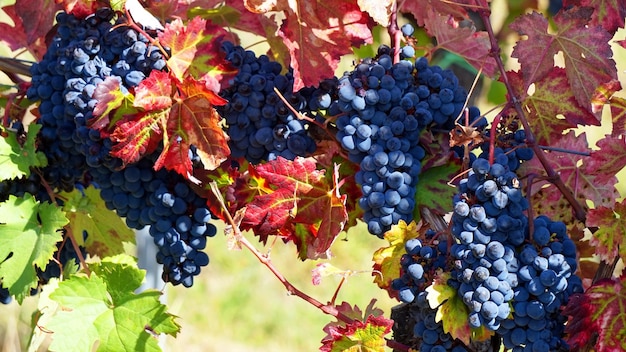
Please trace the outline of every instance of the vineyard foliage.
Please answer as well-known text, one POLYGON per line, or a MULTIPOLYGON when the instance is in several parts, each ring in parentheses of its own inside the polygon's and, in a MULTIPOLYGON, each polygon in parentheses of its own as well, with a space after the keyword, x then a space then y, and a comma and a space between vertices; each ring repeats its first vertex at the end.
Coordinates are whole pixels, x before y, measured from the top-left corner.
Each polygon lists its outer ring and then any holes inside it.
POLYGON ((621 271, 626 254, 626 208, 616 175, 626 167, 626 98, 613 54, 626 50, 624 1, 551 0, 547 9, 537 1, 437 0, 234 1, 150 0, 18 0, 2 9, 12 23, 0 23, 0 40, 17 55, 33 59, 0 58, 7 84, 1 86, 3 121, 0 134, 0 295, 3 303, 40 295, 30 349, 47 340, 52 351, 157 351, 159 334, 176 335, 185 324, 169 313, 157 290, 137 291, 145 276, 125 250, 125 243, 134 243, 134 231, 146 227, 159 250, 155 260, 164 267, 163 281, 188 287, 210 259, 203 250, 214 235, 227 235, 230 249, 246 247, 294 294, 336 319, 319 332, 322 351, 501 351, 625 351, 626 277, 621 271), (298 260, 324 260, 313 272, 314 284, 329 275, 350 275, 332 266, 332 245, 347 229, 359 225, 382 241, 373 257, 372 284, 400 302, 392 314, 375 307, 375 299, 364 309, 346 302, 320 302, 293 286, 249 240, 295 246, 298 260), (472 106, 481 87, 488 90, 487 112, 472 106), (603 135, 593 146, 584 128, 600 127, 603 135), (494 6, 507 7, 494 30, 494 6), (217 233, 213 221, 224 221, 226 233, 217 233))

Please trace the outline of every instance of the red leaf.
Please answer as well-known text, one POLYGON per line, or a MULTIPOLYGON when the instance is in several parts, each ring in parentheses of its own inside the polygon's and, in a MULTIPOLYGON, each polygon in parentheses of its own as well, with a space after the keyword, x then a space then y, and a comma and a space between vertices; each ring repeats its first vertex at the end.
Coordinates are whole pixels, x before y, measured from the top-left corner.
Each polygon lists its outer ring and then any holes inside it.
POLYGON ((584 159, 584 173, 596 175, 596 181, 602 184, 614 182, 614 176, 626 166, 626 142, 623 135, 617 138, 606 135, 603 139, 600 140, 595 144, 601 149, 592 151, 590 157, 584 159))
POLYGON ((425 25, 427 18, 433 16, 432 9, 437 14, 449 15, 457 19, 463 19, 468 17, 464 4, 470 4, 477 5, 471 0, 467 1, 427 0, 413 1, 408 0, 404 1, 400 1, 399 10, 404 13, 408 13, 414 16, 419 26, 425 25))
POLYGON ((622 89, 621 84, 618 80, 613 80, 603 84, 596 88, 591 100, 592 106, 592 112, 600 114, 605 104, 609 103, 610 100, 614 93, 622 89))
POLYGON ((148 77, 139 83, 135 90, 134 106, 144 109, 146 111, 151 111, 164 109, 170 107, 172 104, 172 80, 168 72, 153 70, 148 77))
POLYGON ((324 78, 332 77, 342 55, 352 53, 352 47, 357 47, 372 42, 371 24, 368 16, 360 10, 355 0, 338 0, 330 2, 302 0, 294 4, 295 8, 289 8, 286 12, 286 17, 279 31, 279 35, 284 41, 289 50, 291 58, 291 66, 294 71, 294 92, 305 86, 315 86, 324 78))
POLYGON ((218 167, 228 156, 230 152, 227 143, 226 135, 219 124, 219 116, 210 101, 200 94, 187 98, 177 99, 171 109, 166 123, 167 131, 165 135, 163 152, 155 163, 154 168, 159 170, 162 166, 170 170, 175 170, 187 178, 192 172, 191 163, 188 156, 189 146, 193 143, 197 148, 197 152, 200 157, 205 169, 212 170, 218 167))
POLYGON ((121 84, 120 78, 118 77, 108 76, 104 81, 99 83, 94 91, 93 97, 97 102, 93 112, 94 119, 89 120, 89 127, 95 129, 101 130, 107 128, 111 122, 116 123, 115 119, 111 120, 111 113, 114 113, 117 109, 131 107, 134 97, 130 94, 124 94, 120 88, 121 84))
POLYGON ((547 75, 554 65, 554 56, 559 52, 563 52, 565 59, 565 70, 576 99, 581 106, 588 110, 592 110, 591 101, 596 88, 602 84, 617 78, 615 62, 611 59, 612 53, 609 43, 611 35, 600 26, 588 26, 591 14, 589 8, 575 8, 565 11, 560 11, 554 18, 557 29, 555 34, 547 33, 548 21, 544 16, 536 12, 520 17, 509 26, 522 35, 528 36, 528 40, 521 40, 515 46, 511 57, 519 58, 526 88, 547 75))
POLYGON ((424 23, 426 28, 429 33, 437 39, 437 47, 442 48, 455 53, 467 60, 471 65, 477 69, 481 68, 486 75, 493 77, 497 74, 498 70, 496 62, 490 55, 491 46, 489 38, 486 32, 477 32, 472 28, 459 26, 459 22, 450 15, 437 15, 434 9, 428 9, 428 15, 424 19, 424 23))
POLYGON ((344 302, 340 305, 336 306, 337 311, 354 320, 350 323, 346 323, 342 321, 332 322, 326 325, 323 330, 328 334, 322 341, 321 351, 329 352, 334 351, 384 351, 386 344, 385 336, 390 332, 393 325, 393 320, 384 318, 382 310, 372 308, 376 301, 375 299, 370 302, 364 314, 357 306, 352 307, 348 303, 344 302))
POLYGON ((574 351, 578 351, 584 348, 589 343, 597 339, 594 347, 597 352, 616 352, 626 350, 626 341, 624 337, 626 333, 626 276, 622 275, 619 279, 604 279, 599 281, 583 294, 575 295, 569 301, 564 313, 570 316, 566 330, 570 337, 568 341, 574 351))
POLYGON ((94 13, 98 7, 101 7, 98 0, 56 0, 56 4, 62 4, 65 12, 73 15, 78 18, 84 18, 94 13))
POLYGON ((316 170, 316 163, 313 159, 297 158, 293 161, 280 158, 255 167, 253 174, 254 183, 248 184, 248 188, 259 191, 247 206, 245 216, 242 222, 242 228, 251 229, 265 242, 269 235, 280 235, 294 241, 298 248, 301 259, 316 258, 324 255, 336 237, 343 229, 348 218, 345 206, 345 197, 338 194, 335 174, 332 185, 328 182, 323 170, 316 170))
MULTIPOLYGON (((580 166, 579 162, 587 160, 585 156, 565 152, 553 151, 545 153, 547 160, 568 187, 572 189, 579 202, 584 205, 588 200, 593 202, 596 206, 611 206, 619 195, 614 185, 618 181, 614 176, 602 183, 595 172, 589 174, 585 168, 580 166)), ((576 136, 574 131, 570 131, 559 139, 554 141, 551 146, 567 151, 587 153, 591 150, 587 147, 586 133, 576 136)), ((552 184, 543 181, 534 184, 532 189, 539 193, 543 193, 544 197, 556 201, 563 198, 559 190, 552 184), (545 184, 547 187, 542 188, 545 184)), ((540 175, 546 173, 536 157, 524 164, 524 174, 535 173, 540 175)), ((532 201, 534 206, 545 206, 546 198, 541 202, 532 201)), ((557 211, 570 211, 566 208, 557 208, 557 211)), ((542 213, 551 216, 552 212, 542 213)))
POLYGON ((612 131, 611 136, 615 137, 626 133, 626 99, 621 98, 617 97, 612 97, 610 101, 611 112, 612 118, 612 131))
POLYGON ((390 0, 357 0, 359 7, 362 11, 367 12, 376 22, 386 28, 389 24, 390 17, 394 1, 390 0))
POLYGON ((171 55, 167 62, 168 67, 172 73, 179 81, 183 81, 185 74, 191 65, 195 57, 198 50, 198 46, 206 42, 211 37, 205 37, 204 32, 207 22, 199 17, 195 17, 185 25, 182 20, 177 19, 167 24, 164 31, 159 33, 158 37, 162 45, 171 49, 171 55))
POLYGON ((594 10, 590 24, 593 25, 600 25, 606 29, 609 33, 614 34, 619 27, 624 28, 626 15, 626 8, 622 0, 587 0, 567 1, 563 1, 563 6, 566 7, 573 5, 592 7, 594 10))
POLYGON ((15 25, 12 26, 7 23, 0 23, 0 41, 6 42, 11 50, 13 51, 26 49, 38 59, 41 59, 47 50, 47 46, 45 42, 45 38, 53 23, 55 13, 60 8, 50 0, 45 0, 43 4, 39 2, 24 0, 17 0, 15 4, 3 7, 2 9, 15 25))
POLYGON ((601 259, 610 264, 618 256, 626 260, 626 200, 619 203, 615 203, 613 208, 603 207, 603 206, 588 210, 586 225, 590 227, 598 227, 598 229, 593 235, 591 239, 591 244, 595 249, 595 254, 599 255, 601 259))
POLYGON ((115 129, 110 137, 117 144, 114 144, 111 151, 111 155, 121 159, 126 164, 130 164, 138 161, 141 157, 154 151, 159 144, 163 134, 162 129, 169 110, 161 110, 161 111, 136 115, 130 115, 123 120, 117 123, 115 129))

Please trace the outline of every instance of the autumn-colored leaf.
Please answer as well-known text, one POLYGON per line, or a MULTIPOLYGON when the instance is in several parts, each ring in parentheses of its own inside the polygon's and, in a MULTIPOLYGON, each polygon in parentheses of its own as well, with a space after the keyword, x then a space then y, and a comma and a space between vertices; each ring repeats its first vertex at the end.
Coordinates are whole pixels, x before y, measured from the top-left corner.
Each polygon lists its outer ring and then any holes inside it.
POLYGON ((419 182, 417 183, 415 195, 415 213, 414 218, 420 219, 419 208, 425 207, 436 211, 442 215, 450 211, 452 207, 452 198, 456 192, 455 188, 446 183, 458 174, 460 170, 460 163, 458 159, 456 161, 450 160, 448 164, 429 168, 423 171, 419 176, 419 182))
POLYGON ((602 352, 613 352, 626 350, 626 276, 622 275, 619 279, 604 279, 599 281, 591 287, 583 294, 576 294, 571 297, 563 313, 570 317, 566 326, 566 332, 569 336, 568 342, 573 352, 580 351, 588 344, 595 341, 595 351, 602 352))
POLYGON ((56 4, 62 4, 65 12, 73 15, 78 18, 84 18, 94 13, 98 7, 103 6, 96 0, 56 0, 56 4))
POLYGON ((611 135, 614 137, 626 133, 626 99, 621 98, 617 97, 612 97, 610 101, 610 108, 612 119, 612 131, 611 135))
POLYGON ((142 157, 153 152, 158 146, 163 135, 163 127, 169 111, 169 109, 159 111, 128 116, 123 120, 118 122, 113 132, 110 136, 111 140, 115 142, 111 150, 111 155, 121 159, 126 164, 131 164, 136 162, 142 157))
POLYGON ((345 196, 339 195, 337 185, 335 181, 328 182, 322 170, 317 170, 315 160, 307 158, 296 158, 293 162, 280 157, 275 160, 254 167, 255 183, 250 185, 259 192, 246 207, 246 212, 242 224, 242 229, 253 229, 264 243, 269 235, 280 235, 295 241, 299 251, 301 259, 316 258, 324 255, 336 237, 343 229, 348 217, 345 207, 345 196))
POLYGON ((93 97, 97 102, 93 112, 94 118, 89 120, 89 127, 95 129, 100 130, 108 128, 110 124, 114 124, 117 120, 121 118, 124 112, 131 114, 136 111, 133 106, 134 96, 128 92, 124 93, 121 88, 121 82, 119 77, 108 76, 103 81, 99 83, 93 93, 93 97), (113 119, 111 113, 115 116, 113 119), (117 113, 118 108, 120 113, 117 113))
POLYGON ((219 123, 220 118, 211 102, 201 95, 196 95, 188 98, 177 99, 172 107, 167 120, 167 131, 164 135, 164 141, 163 152, 155 163, 155 169, 165 168, 171 170, 175 170, 183 176, 188 176, 191 172, 191 163, 188 156, 189 147, 193 143, 197 148, 197 152, 205 168, 209 170, 217 168, 231 154, 227 144, 227 138, 219 123))
POLYGON ((626 8, 622 0, 567 0, 563 1, 563 7, 576 6, 584 6, 594 8, 590 24, 595 25, 600 25, 605 28, 606 31, 613 34, 620 28, 624 28, 626 15, 626 8))
POLYGON ((468 17, 465 5, 469 5, 476 6, 475 2, 471 0, 464 1, 460 0, 455 1, 437 0, 421 0, 419 1, 406 0, 402 1, 399 1, 398 7, 400 12, 408 13, 414 16, 419 26, 423 26, 432 14, 431 9, 437 15, 442 14, 449 15, 456 19, 463 19, 468 17))
POLYGON ((443 326, 444 332, 450 334, 452 338, 461 340, 465 345, 469 345, 472 335, 468 320, 468 311, 467 306, 454 288, 448 285, 447 282, 451 275, 450 273, 441 273, 433 281, 431 285, 426 288, 427 295, 427 299, 431 308, 436 310, 435 322, 441 321, 443 326))
POLYGON ((523 78, 520 72, 508 72, 508 77, 516 92, 517 97, 522 100, 523 107, 527 113, 527 119, 536 138, 537 142, 543 145, 550 145, 556 140, 560 138, 563 132, 571 128, 576 128, 578 124, 583 125, 599 125, 599 121, 589 110, 581 108, 573 94, 568 82, 564 69, 559 67, 553 67, 546 75, 537 80, 533 94, 529 96, 524 88, 523 78))
POLYGON ((59 7, 55 5, 52 0, 45 0, 45 3, 25 0, 17 0, 15 4, 3 7, 2 9, 11 20, 14 25, 4 22, 0 23, 0 41, 4 42, 14 51, 26 49, 38 59, 42 58, 47 49, 45 38, 53 23, 55 14, 59 7))
POLYGON ((614 182, 614 176, 626 166, 626 143, 625 136, 614 137, 607 135, 596 143, 599 149, 591 151, 591 156, 584 159, 584 172, 588 174, 594 174, 598 183, 605 184, 614 182))
POLYGON ((603 84, 596 88, 591 100, 592 108, 592 112, 600 114, 605 104, 609 103, 610 100, 614 93, 622 89, 621 84, 618 80, 613 80, 603 84))
POLYGON ((476 32, 472 27, 460 27, 459 22, 450 15, 437 15, 434 9, 429 9, 428 15, 424 19, 425 27, 429 33, 437 39, 437 47, 453 52, 462 57, 478 70, 481 68, 483 73, 490 77, 497 76, 498 68, 494 59, 490 54, 491 46, 489 38, 486 32, 476 32))
POLYGON ((172 80, 168 72, 153 70, 148 77, 139 83, 135 90, 134 106, 142 109, 146 111, 151 111, 169 108, 172 104, 172 80))
POLYGON ((182 20, 177 19, 167 24, 164 31, 159 33, 159 40, 163 46, 168 47, 171 51, 171 55, 167 62, 167 66, 178 80, 182 81, 186 73, 195 57, 198 50, 198 46, 211 39, 204 36, 204 29, 206 26, 206 21, 197 17, 185 24, 182 20))
POLYGON ((294 73, 294 92, 305 86, 315 86, 324 78, 332 77, 342 56, 352 52, 351 48, 371 43, 372 37, 370 20, 366 13, 360 10, 355 0, 337 0, 332 2, 316 1, 299 1, 291 3, 294 7, 286 10, 286 17, 279 31, 279 35, 289 49, 291 60, 290 64, 294 73))
POLYGON ((364 314, 357 306, 352 307, 348 303, 344 302, 340 305, 336 306, 338 312, 349 318, 354 319, 350 324, 340 320, 327 324, 323 329, 328 335, 322 339, 322 345, 319 351, 331 352, 352 351, 356 352, 360 351, 365 352, 381 352, 385 351, 386 343, 385 336, 390 332, 393 325, 393 320, 387 319, 383 316, 382 310, 374 308, 375 301, 377 300, 373 299, 368 306, 364 314))
POLYGON ((611 263, 618 256, 626 260, 626 201, 614 204, 614 207, 610 208, 602 206, 588 211, 586 224, 590 227, 597 227, 598 229, 593 235, 591 239, 591 245, 595 248, 595 252, 604 262, 611 263))
POLYGON ((515 46, 511 56, 520 60, 525 89, 548 74, 554 65, 554 56, 561 51, 565 59, 565 71, 575 97, 579 104, 586 109, 591 111, 591 101, 596 88, 602 84, 617 78, 617 73, 609 42, 611 35, 600 26, 589 26, 592 9, 588 8, 574 8, 561 11, 553 18, 557 28, 556 33, 548 33, 548 21, 542 14, 535 12, 519 17, 509 26, 521 35, 527 36, 527 40, 520 40, 515 46))
POLYGON ((389 246, 380 248, 374 252, 373 257, 374 264, 373 269, 374 282, 381 288, 386 290, 390 297, 397 298, 397 292, 391 288, 391 282, 394 278, 398 278, 401 274, 400 261, 401 256, 406 254, 405 245, 407 240, 418 237, 421 223, 417 224, 414 221, 408 224, 401 219, 398 224, 391 227, 391 229, 384 234, 384 238, 389 242, 389 246))
POLYGON ((368 13, 378 24, 384 27, 388 27, 392 9, 393 1, 389 0, 385 0, 381 1, 377 0, 357 0, 358 5, 361 10, 368 13))
MULTIPOLYGON (((589 173, 579 164, 588 158, 574 153, 578 152, 586 153, 591 152, 587 145, 587 138, 585 132, 577 136, 573 130, 554 142, 551 146, 565 151, 557 151, 545 152, 545 157, 565 184, 574 192, 579 203, 584 205, 588 201, 593 202, 596 207, 603 206, 611 206, 619 195, 615 187, 617 178, 598 177, 595 172, 589 173), (599 180, 607 180, 603 184, 599 180), (570 149, 573 153, 566 153, 570 149)), ((543 181, 533 184, 533 190, 538 193, 542 191, 547 198, 540 202, 532 202, 533 206, 549 205, 553 205, 564 198, 555 186, 543 181), (549 186, 543 188, 544 184, 549 186)), ((533 173, 541 175, 545 173, 543 167, 536 158, 524 163, 523 173, 533 173)), ((540 213, 554 217, 549 211, 540 213)), ((566 206, 562 211, 567 211, 572 209, 566 206)))

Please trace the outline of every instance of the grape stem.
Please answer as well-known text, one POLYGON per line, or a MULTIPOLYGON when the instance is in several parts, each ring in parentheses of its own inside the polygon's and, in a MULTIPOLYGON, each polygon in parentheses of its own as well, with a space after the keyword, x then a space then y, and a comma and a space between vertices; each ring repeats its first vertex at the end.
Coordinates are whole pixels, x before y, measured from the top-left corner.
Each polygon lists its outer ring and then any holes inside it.
POLYGON ((401 47, 400 49, 401 42, 403 35, 401 31, 398 26, 397 19, 397 2, 393 0, 389 22, 388 32, 392 42, 393 56, 393 62, 397 64, 400 60, 400 55, 401 47))
POLYGON ((73 236, 73 232, 69 226, 66 226, 65 231, 66 229, 66 234, 70 241, 75 251, 78 258, 88 277, 91 275, 91 272, 79 247, 76 239, 74 235, 73 236))
POLYGON ((285 287, 289 294, 297 296, 319 309, 326 314, 332 315, 339 320, 347 324, 353 324, 354 320, 339 311, 333 306, 329 304, 324 304, 300 290, 290 283, 272 262, 270 257, 262 253, 251 244, 242 234, 238 225, 231 215, 227 207, 215 181, 210 182, 211 190, 217 199, 225 214, 227 224, 231 226, 238 243, 250 251, 259 261, 262 264, 269 269, 272 273, 285 287))

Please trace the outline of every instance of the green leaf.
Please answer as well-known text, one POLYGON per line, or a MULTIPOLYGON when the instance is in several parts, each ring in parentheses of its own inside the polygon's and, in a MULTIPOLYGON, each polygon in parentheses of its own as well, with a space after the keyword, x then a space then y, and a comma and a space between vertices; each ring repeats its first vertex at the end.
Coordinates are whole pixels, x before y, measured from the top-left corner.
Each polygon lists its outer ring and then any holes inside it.
POLYGON ((35 124, 31 124, 25 141, 23 145, 18 142, 15 131, 2 131, 6 133, 6 137, 0 139, 0 180, 5 180, 30 176, 30 167, 42 167, 47 165, 47 160, 45 156, 42 152, 37 152, 35 146, 35 140, 38 132, 41 128, 41 125, 35 124))
POLYGON ((626 201, 614 204, 612 208, 602 206, 594 209, 589 210, 586 224, 590 227, 597 227, 598 229, 590 240, 591 244, 595 249, 595 253, 605 262, 610 263, 618 256, 626 260, 626 201))
POLYGON ((455 289, 448 285, 447 282, 451 273, 442 273, 436 278, 430 286, 426 288, 428 302, 432 309, 437 309, 435 318, 436 322, 442 321, 443 328, 445 333, 449 333, 453 338, 457 338, 462 341, 466 345, 470 345, 471 332, 468 320, 468 311, 467 307, 455 289))
POLYGON ((113 257, 107 257, 99 264, 92 265, 93 271, 90 277, 75 275, 60 283, 58 288, 50 295, 51 299, 59 303, 61 309, 54 314, 46 328, 54 332, 50 350, 67 352, 92 350, 97 345, 97 351, 160 351, 156 335, 163 333, 174 335, 180 330, 172 315, 166 312, 166 307, 159 302, 160 291, 146 291, 139 294, 134 293, 143 280, 144 274, 130 257, 123 255, 113 257))
POLYGON ((417 183, 415 195, 415 219, 421 219, 419 212, 422 207, 437 210, 439 213, 444 214, 450 211, 452 206, 451 200, 456 192, 455 188, 447 184, 447 180, 451 180, 460 171, 460 165, 451 160, 450 162, 444 165, 429 168, 423 171, 419 176, 419 182, 417 183))
POLYGON ((0 204, 0 261, 0 275, 4 286, 8 288, 10 293, 21 303, 24 298, 28 296, 31 288, 35 288, 38 282, 34 265, 43 269, 52 257, 57 248, 56 243, 62 240, 62 236, 58 231, 69 222, 60 209, 49 203, 38 203, 28 192, 22 199, 11 195, 8 200, 0 204))
POLYGON ((88 253, 102 257, 120 254, 124 252, 123 242, 135 243, 135 235, 133 231, 129 229, 121 218, 113 211, 108 209, 99 195, 100 191, 91 186, 85 189, 83 193, 75 189, 70 193, 61 193, 61 195, 67 199, 63 208, 66 212, 67 216, 70 221, 70 228, 79 245, 84 246, 88 253), (88 237, 83 244, 83 231, 87 231, 88 237))

